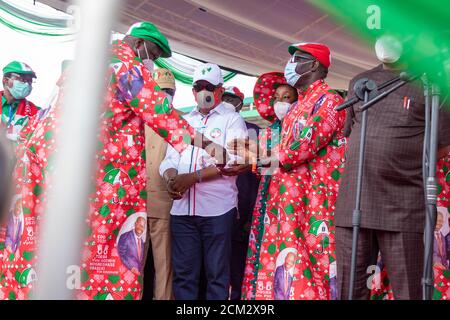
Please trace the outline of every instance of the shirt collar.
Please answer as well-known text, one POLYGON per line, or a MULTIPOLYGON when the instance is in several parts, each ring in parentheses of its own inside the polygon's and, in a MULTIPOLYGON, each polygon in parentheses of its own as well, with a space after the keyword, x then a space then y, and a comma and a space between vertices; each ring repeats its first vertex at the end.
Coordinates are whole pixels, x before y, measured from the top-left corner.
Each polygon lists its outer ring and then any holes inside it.
POLYGON ((324 84, 324 79, 320 79, 318 80, 317 80, 313 83, 302 93, 299 93, 303 96, 305 96, 313 92, 320 86, 324 84))
POLYGON ((191 114, 196 115, 200 115, 203 117, 208 116, 210 116, 214 113, 218 113, 219 115, 223 115, 228 109, 226 108, 222 102, 219 104, 206 115, 203 115, 203 114, 199 112, 197 107, 192 110, 191 113, 191 114))

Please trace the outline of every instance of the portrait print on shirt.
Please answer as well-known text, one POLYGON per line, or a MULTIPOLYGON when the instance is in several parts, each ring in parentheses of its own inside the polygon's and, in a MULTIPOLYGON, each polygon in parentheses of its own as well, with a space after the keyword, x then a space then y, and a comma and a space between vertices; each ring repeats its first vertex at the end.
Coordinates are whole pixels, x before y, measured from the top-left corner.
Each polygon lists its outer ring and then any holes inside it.
POLYGON ((449 261, 447 255, 447 243, 446 238, 450 232, 450 227, 448 223, 449 219, 449 213, 447 207, 437 207, 436 224, 434 234, 433 261, 434 265, 441 268, 448 269, 449 267, 449 261))
POLYGON ((145 245, 147 229, 147 216, 145 212, 138 212, 127 218, 119 232, 117 239, 117 247, 119 256, 121 261, 125 267, 137 275, 141 275, 144 265, 145 245))
POLYGON ((8 221, 6 231, 5 243, 5 247, 10 255, 10 259, 14 259, 19 248, 24 228, 24 219, 22 207, 22 195, 14 195, 10 208, 8 217, 8 221))
POLYGON ((276 300, 289 300, 291 295, 294 295, 291 289, 294 276, 294 269, 297 257, 297 250, 293 248, 284 248, 280 253, 277 258, 276 262, 276 266, 274 276, 274 286, 273 284, 274 298, 276 300))

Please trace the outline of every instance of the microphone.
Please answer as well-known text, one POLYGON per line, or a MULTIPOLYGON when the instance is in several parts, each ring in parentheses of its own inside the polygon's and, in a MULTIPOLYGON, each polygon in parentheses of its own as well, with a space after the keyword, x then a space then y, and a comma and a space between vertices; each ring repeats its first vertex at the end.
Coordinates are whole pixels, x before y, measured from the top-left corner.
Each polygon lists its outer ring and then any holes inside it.
MULTIPOLYGON (((421 74, 412 75, 407 72, 401 72, 398 76, 378 86, 378 90, 380 90, 400 81, 404 83, 413 81, 423 75, 421 74)), ((359 101, 363 100, 362 96, 356 96, 346 101, 342 104, 335 108, 336 111, 341 111, 345 109, 350 107, 359 101)), ((374 87, 374 83, 370 81, 366 81, 365 83, 359 83, 359 88, 357 88, 357 82, 354 87, 355 92, 360 91, 365 86, 365 90, 374 91, 376 88, 376 84, 374 87)))
POLYGON ((335 108, 336 111, 341 111, 345 109, 350 107, 361 100, 364 100, 364 92, 368 91, 367 92, 372 96, 376 94, 377 86, 375 82, 367 78, 361 78, 355 82, 354 87, 355 97, 352 98, 340 105, 335 108))
POLYGON ((406 82, 410 82, 415 80, 421 76, 423 75, 419 73, 420 74, 412 75, 406 72, 401 72, 399 76, 400 80, 406 82))
POLYGON ((335 108, 336 111, 341 111, 350 107, 359 101, 359 98, 355 97, 352 98, 346 101, 342 104, 335 108))

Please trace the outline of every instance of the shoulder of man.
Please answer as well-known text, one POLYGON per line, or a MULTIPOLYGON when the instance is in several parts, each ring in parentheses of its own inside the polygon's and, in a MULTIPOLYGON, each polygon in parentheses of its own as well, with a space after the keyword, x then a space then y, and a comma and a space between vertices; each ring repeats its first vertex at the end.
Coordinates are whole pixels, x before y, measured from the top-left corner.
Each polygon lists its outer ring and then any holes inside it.
POLYGON ((349 82, 348 92, 353 91, 353 87, 354 83, 360 79, 367 77, 368 77, 375 72, 378 72, 382 70, 382 64, 380 64, 369 70, 366 70, 360 73, 355 75, 349 82))

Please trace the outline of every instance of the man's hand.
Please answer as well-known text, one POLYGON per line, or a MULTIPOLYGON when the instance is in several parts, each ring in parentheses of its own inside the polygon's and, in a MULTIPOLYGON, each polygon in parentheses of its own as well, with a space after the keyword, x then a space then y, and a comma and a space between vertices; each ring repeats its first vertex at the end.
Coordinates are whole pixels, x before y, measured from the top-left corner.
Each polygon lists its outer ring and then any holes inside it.
POLYGON ((195 146, 205 150, 211 157, 215 158, 216 162, 215 165, 218 167, 224 167, 229 160, 229 156, 226 149, 220 145, 210 140, 202 134, 196 131, 194 139, 192 144, 195 146))
POLYGON ((215 165, 219 168, 224 167, 230 159, 229 155, 226 149, 223 147, 217 144, 212 142, 205 149, 205 150, 211 157, 215 158, 216 162, 215 165))
POLYGON ((182 198, 183 194, 175 190, 173 190, 172 185, 173 182, 175 177, 177 176, 178 172, 177 170, 173 168, 169 168, 164 172, 163 177, 166 183, 166 185, 169 195, 172 199, 173 200, 178 200, 182 198))
POLYGON ((195 172, 193 173, 180 174, 171 179, 170 185, 169 186, 172 191, 177 192, 180 194, 184 194, 187 190, 197 182, 196 174, 195 172))
POLYGON ((242 158, 244 163, 249 164, 255 163, 258 156, 258 144, 254 140, 246 139, 232 139, 227 145, 228 150, 229 148, 230 153, 242 158))
POLYGON ((175 191, 172 189, 171 185, 173 181, 173 177, 171 180, 169 180, 166 186, 168 191, 168 193, 172 200, 178 200, 182 199, 183 195, 183 193, 175 191))
POLYGON ((251 165, 247 164, 239 164, 235 163, 226 168, 220 168, 220 171, 222 175, 229 176, 235 176, 248 171, 251 170, 251 165))

